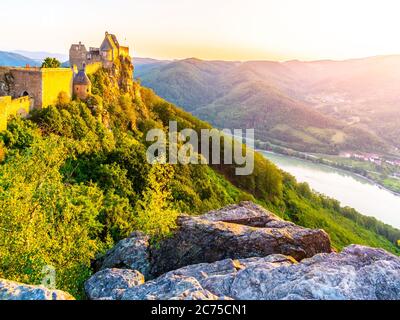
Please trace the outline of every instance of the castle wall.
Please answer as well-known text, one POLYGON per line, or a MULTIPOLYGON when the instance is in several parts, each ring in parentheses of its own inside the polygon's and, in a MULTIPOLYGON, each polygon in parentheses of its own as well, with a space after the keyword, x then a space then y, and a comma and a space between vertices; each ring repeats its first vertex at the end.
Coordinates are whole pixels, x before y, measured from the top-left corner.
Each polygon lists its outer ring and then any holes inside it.
POLYGON ((5 96, 10 95, 10 91, 12 86, 13 86, 12 79, 10 72, 11 68, 9 67, 2 67, 4 66, 0 67, 0 96, 5 96))
POLYGON ((43 105, 42 96, 42 76, 40 68, 14 68, 10 70, 10 72, 13 78, 13 87, 10 91, 10 95, 14 98, 23 97, 21 96, 28 95, 33 98, 33 106, 39 108, 43 105))
POLYGON ((77 66, 80 71, 83 67, 83 63, 86 63, 87 55, 88 53, 85 47, 85 46, 80 43, 78 44, 80 45, 72 45, 70 49, 69 56, 69 61, 71 66, 75 65, 77 66))
POLYGON ((41 68, 42 92, 42 103, 40 107, 46 107, 53 104, 57 103, 58 97, 61 92, 65 92, 71 99, 72 92, 73 78, 73 71, 69 68, 41 68))
POLYGON ((129 47, 119 45, 118 41, 115 36, 106 32, 105 37, 99 48, 90 47, 88 52, 86 49, 85 45, 80 42, 77 44, 72 44, 70 50, 70 57, 69 59, 71 67, 77 66, 78 71, 83 69, 83 65, 85 65, 87 73, 93 73, 98 70, 97 63, 101 63, 104 68, 112 68, 114 63, 120 56, 125 57, 129 57, 129 47), (92 70, 87 68, 92 65, 95 65, 92 70))
POLYGON ((103 66, 102 62, 95 62, 97 63, 93 63, 87 64, 85 70, 87 75, 92 74, 93 74, 103 67, 103 66))
POLYGON ((7 121, 10 116, 14 116, 19 115, 24 117, 28 115, 29 113, 32 101, 28 96, 21 97, 13 100, 11 96, 4 96, 0 98, 0 131, 7 130, 7 121))
POLYGON ((8 105, 11 101, 11 97, 9 96, 3 96, 5 97, 0 97, 0 131, 6 130, 7 128, 7 117, 8 119, 7 112, 7 107, 8 105))

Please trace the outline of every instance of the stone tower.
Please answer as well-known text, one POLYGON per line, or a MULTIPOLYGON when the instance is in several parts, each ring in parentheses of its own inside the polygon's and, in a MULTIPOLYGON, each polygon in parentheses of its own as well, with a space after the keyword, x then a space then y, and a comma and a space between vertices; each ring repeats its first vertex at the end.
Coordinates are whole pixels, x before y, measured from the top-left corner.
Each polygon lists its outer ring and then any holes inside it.
POLYGON ((87 75, 85 71, 85 66, 83 66, 83 68, 74 76, 73 83, 73 91, 74 95, 80 99, 86 99, 91 93, 91 82, 87 75))

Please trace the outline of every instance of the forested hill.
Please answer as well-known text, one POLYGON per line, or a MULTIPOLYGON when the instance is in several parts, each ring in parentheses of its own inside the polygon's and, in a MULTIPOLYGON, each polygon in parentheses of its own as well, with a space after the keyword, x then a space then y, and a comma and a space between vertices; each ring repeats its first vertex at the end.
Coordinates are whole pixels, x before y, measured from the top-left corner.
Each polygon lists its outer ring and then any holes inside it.
POLYGON ((9 66, 20 67, 24 67, 27 65, 34 66, 38 66, 39 62, 17 53, 7 52, 4 51, 0 51, 0 66, 9 66))
POLYGON ((132 82, 131 62, 123 59, 111 70, 103 69, 91 76, 93 94, 85 101, 70 101, 61 94, 57 105, 33 112, 28 120, 17 118, 9 121, 7 131, 0 133, 0 278, 36 284, 41 282, 43 266, 52 265, 57 269, 57 287, 79 297, 83 297, 83 283, 92 272, 91 261, 119 240, 137 229, 151 235, 153 242, 167 236, 174 227, 177 215, 182 212, 194 215, 244 200, 253 200, 286 219, 310 228, 322 228, 328 232, 335 247, 339 249, 351 243, 380 247, 396 253, 400 252, 394 243, 400 238, 400 232, 373 219, 365 217, 350 209, 340 207, 338 202, 313 193, 307 185, 297 183, 294 178, 278 169, 257 153, 253 175, 241 177, 234 175, 233 166, 181 165, 148 164, 146 160, 147 143, 144 138, 148 130, 155 128, 168 129, 168 120, 177 120, 179 128, 192 128, 198 131, 211 126, 157 96, 150 90, 132 82))
POLYGON ((159 61, 138 59, 136 73, 144 85, 154 89, 157 94, 189 111, 198 117, 220 128, 238 128, 251 127, 256 129, 256 139, 270 142, 302 151, 325 153, 338 153, 343 150, 352 150, 383 153, 394 152, 399 145, 398 139, 399 97, 395 84, 400 82, 400 56, 384 56, 343 61, 319 61, 311 62, 293 61, 285 62, 261 61, 235 62, 189 59, 174 61, 159 61))

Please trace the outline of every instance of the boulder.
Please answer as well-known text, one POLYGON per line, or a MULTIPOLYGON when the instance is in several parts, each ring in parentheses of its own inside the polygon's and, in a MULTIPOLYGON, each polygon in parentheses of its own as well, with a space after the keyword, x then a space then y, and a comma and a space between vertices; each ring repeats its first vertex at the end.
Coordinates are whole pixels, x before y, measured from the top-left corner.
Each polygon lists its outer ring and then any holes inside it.
POLYGON ((173 275, 168 275, 168 276, 159 278, 155 281, 150 281, 138 287, 125 290, 122 296, 122 300, 218 300, 219 298, 210 292, 202 288, 202 287, 196 279, 192 277, 173 275))
POLYGON ((332 251, 329 236, 322 230, 315 230, 304 228, 283 220, 261 207, 250 202, 243 202, 238 205, 234 205, 199 216, 189 216, 185 215, 178 218, 178 229, 173 236, 150 248, 151 266, 151 275, 157 276, 184 266, 207 262, 208 263, 226 259, 240 259, 252 257, 263 257, 273 254, 281 254, 291 256, 299 261, 319 253, 332 251))
POLYGON ((42 286, 29 285, 7 280, 0 279, 0 300, 75 300, 74 297, 67 293, 59 290, 52 290, 42 286))
POLYGON ((209 264, 205 263, 186 267, 170 272, 156 279, 143 284, 137 281, 138 272, 124 269, 109 269, 100 271, 87 281, 85 285, 86 292, 89 299, 122 300, 224 300, 232 299, 226 295, 231 293, 232 284, 238 271, 243 270, 254 264, 262 265, 266 268, 270 269, 279 266, 292 264, 297 262, 293 258, 280 255, 271 255, 264 258, 257 258, 238 260, 228 259, 209 264))
POLYGON ((135 232, 130 237, 120 241, 102 257, 95 262, 95 270, 102 270, 112 268, 129 269, 136 270, 143 274, 147 280, 150 276, 149 273, 150 269, 149 254, 149 237, 139 232, 135 232))
POLYGON ((116 300, 120 299, 125 290, 132 287, 143 284, 144 282, 144 276, 139 272, 135 270, 121 269, 105 269, 98 272, 90 278, 85 282, 85 291, 88 299, 93 300, 116 300))
POLYGON ((375 249, 367 247, 353 245, 344 249, 341 253, 319 254, 310 259, 305 259, 301 263, 288 266, 279 267, 272 270, 267 270, 262 266, 255 264, 238 273, 231 289, 230 296, 236 299, 273 300, 287 299, 328 300, 383 300, 400 299, 400 259, 393 255, 381 249, 375 249))
POLYGON ((400 300, 400 258, 393 255, 381 249, 353 245, 338 253, 323 253, 297 263, 293 258, 280 255, 271 255, 266 257, 234 260, 228 259, 209 264, 201 264, 185 267, 168 273, 144 284, 126 289, 120 298, 127 300, 190 299, 228 299, 251 300, 400 300))

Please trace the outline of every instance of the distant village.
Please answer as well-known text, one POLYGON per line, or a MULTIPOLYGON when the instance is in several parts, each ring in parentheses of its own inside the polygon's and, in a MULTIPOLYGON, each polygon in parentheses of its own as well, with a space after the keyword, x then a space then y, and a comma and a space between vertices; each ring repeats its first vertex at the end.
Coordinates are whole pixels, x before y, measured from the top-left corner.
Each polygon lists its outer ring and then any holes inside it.
POLYGON ((384 163, 391 165, 400 167, 400 160, 396 160, 396 159, 392 160, 386 159, 380 155, 368 153, 352 153, 348 152, 346 153, 342 153, 341 156, 345 158, 347 158, 369 162, 379 165, 386 164, 384 163))

